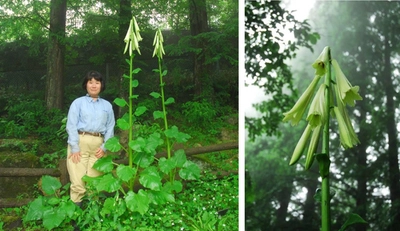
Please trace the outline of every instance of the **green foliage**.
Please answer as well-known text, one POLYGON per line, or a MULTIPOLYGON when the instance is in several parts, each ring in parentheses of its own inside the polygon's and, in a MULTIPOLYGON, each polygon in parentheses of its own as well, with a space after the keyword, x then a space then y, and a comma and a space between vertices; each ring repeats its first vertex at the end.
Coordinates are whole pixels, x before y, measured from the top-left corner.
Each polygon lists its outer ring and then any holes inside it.
MULTIPOLYGON (((307 223, 308 221, 299 219, 297 214, 293 214, 277 213, 277 205, 284 206, 286 202, 291 200, 291 195, 297 195, 306 184, 306 182, 314 182, 318 176, 317 172, 302 172, 288 166, 290 156, 297 141, 297 137, 301 132, 302 126, 293 127, 287 124, 285 124, 279 128, 284 131, 280 137, 272 137, 264 136, 258 137, 253 141, 247 140, 245 145, 246 175, 246 193, 245 210, 246 229, 253 230, 261 229, 276 230, 293 230, 297 229, 304 230, 317 230, 318 224, 307 223), (296 185, 292 182, 296 179, 296 185), (291 224, 286 227, 285 224, 291 224)), ((296 197, 293 201, 295 211, 296 210, 302 209, 303 201, 299 201, 296 197)), ((307 193, 314 194, 311 190, 307 193)), ((315 204, 310 206, 314 208, 315 204)))
POLYGON ((344 224, 342 226, 339 231, 343 231, 345 230, 352 225, 359 224, 367 224, 367 222, 357 214, 351 213, 348 218, 344 224))
POLYGON ((266 95, 270 96, 270 99, 262 102, 255 105, 256 110, 264 114, 259 118, 252 118, 246 117, 246 126, 249 132, 249 136, 253 139, 260 134, 279 134, 278 126, 282 119, 282 113, 288 111, 293 104, 296 92, 293 87, 292 78, 292 74, 286 62, 296 56, 296 51, 301 47, 305 47, 313 51, 312 45, 319 39, 319 34, 311 32, 311 28, 309 23, 305 21, 301 22, 295 19, 293 15, 281 6, 281 1, 275 1, 270 2, 260 1, 254 1, 246 0, 245 7, 245 13, 246 17, 245 26, 245 47, 246 55, 245 66, 247 75, 249 78, 247 84, 262 87, 266 95), (284 41, 284 35, 280 28, 284 28, 289 26, 289 31, 293 33, 296 40, 287 42, 284 41))
MULTIPOLYGON (((30 147, 22 141, 17 139, 7 139, 3 141, 2 141, 0 145, 0 148, 5 149, 15 150, 18 151, 23 152, 27 152, 30 150, 30 147)), ((37 144, 34 144, 31 148, 33 151, 37 144)))
POLYGON ((217 114, 216 110, 215 109, 210 102, 209 102, 205 100, 200 101, 202 102, 194 102, 190 101, 185 103, 183 105, 182 104, 183 114, 189 122, 193 124, 194 127, 199 128, 205 126, 210 123, 214 120, 217 114))
POLYGON ((40 122, 40 117, 44 114, 45 108, 40 100, 29 100, 29 99, 16 104, 12 104, 8 106, 8 117, 9 119, 14 121, 25 128, 28 131, 32 131, 37 128, 40 122))
POLYGON ((21 217, 22 217, 26 214, 27 208, 27 206, 20 206, 22 207, 6 208, 1 208, 0 211, 0 229, 1 231, 5 230, 9 230, 9 226, 16 222, 19 222, 21 217))
POLYGON ((6 137, 24 138, 27 136, 27 132, 24 126, 19 125, 14 121, 8 121, 3 120, 2 123, 4 126, 1 132, 6 137))
POLYGON ((191 223, 192 228, 190 229, 197 231, 205 231, 224 230, 229 230, 225 227, 228 226, 225 224, 226 220, 225 218, 220 220, 213 214, 209 212, 202 212, 194 219, 190 217, 189 218, 192 224, 191 223))
POLYGON ((7 108, 7 117, 1 121, 4 126, 0 127, 4 129, 4 138, 25 138, 29 136, 38 136, 41 142, 48 143, 46 144, 60 145, 62 136, 61 137, 53 131, 61 126, 63 115, 61 111, 55 109, 51 110, 47 110, 43 101, 36 99, 22 99, 10 99, 7 108), (21 101, 16 105, 15 100, 21 101))
MULTIPOLYGON (((76 83, 78 74, 94 66, 107 76, 107 88, 103 95, 113 99, 120 94, 120 75, 124 62, 121 56, 119 43, 124 35, 124 25, 129 20, 129 16, 119 14, 117 3, 112 1, 73 1, 68 4, 67 25, 67 35, 64 40, 66 48, 65 58, 66 64, 65 92, 64 99, 66 103, 72 101, 77 95, 82 93, 81 87, 71 86, 76 83)), ((46 58, 49 15, 50 2, 24 1, 16 0, 15 4, 4 0, 0 0, 2 8, 3 18, 0 23, 0 27, 5 29, 0 32, 0 50, 3 55, 0 59, 0 70, 4 71, 0 76, 5 92, 22 92, 43 91, 42 84, 46 77, 46 58)), ((149 52, 151 48, 154 25, 148 22, 154 22, 163 28, 173 28, 162 32, 168 35, 164 39, 173 47, 166 49, 166 55, 170 55, 165 64, 171 70, 178 69, 183 70, 169 78, 180 78, 184 75, 186 84, 172 83, 168 88, 176 90, 168 92, 175 96, 176 102, 184 102, 191 99, 193 79, 191 75, 193 59, 187 58, 189 53, 185 52, 178 56, 171 53, 177 50, 176 46, 190 30, 188 19, 187 2, 177 1, 169 1, 167 5, 154 2, 138 3, 131 7, 128 12, 138 16, 138 22, 143 26, 142 30, 144 40, 141 48, 149 52)), ((212 31, 204 33, 203 38, 208 40, 211 48, 206 50, 211 54, 206 57, 206 63, 212 63, 217 70, 212 78, 218 77, 220 71, 232 70, 228 84, 220 84, 225 87, 229 86, 237 91, 237 47, 238 30, 237 23, 238 3, 225 1, 207 2, 208 17, 212 31)), ((138 77, 144 90, 139 90, 142 94, 153 87, 150 78, 152 64, 157 62, 150 61, 151 52, 146 53, 135 61, 143 66, 143 72, 138 77)), ((237 106, 237 94, 226 94, 218 88, 217 94, 223 97, 224 102, 229 102, 237 106)), ((193 44, 183 42, 190 50, 193 44)), ((37 99, 44 99, 42 95, 37 99)), ((141 119, 148 119, 147 115, 141 119)))
POLYGON ((62 149, 56 151, 52 153, 46 153, 39 157, 39 161, 41 166, 44 168, 57 168, 59 167, 59 163, 61 159, 65 159, 67 156, 67 152, 66 148, 62 148, 62 149))
MULTIPOLYGON (((136 193, 130 192, 123 198, 118 190, 112 198, 109 194, 96 190, 94 184, 89 184, 87 198, 81 209, 70 201, 65 199, 64 191, 60 191, 61 184, 57 179, 47 176, 42 177, 42 188, 45 193, 51 193, 51 195, 41 196, 29 204, 28 210, 24 218, 24 222, 26 230, 34 227, 50 229, 65 229, 71 226, 71 220, 76 220, 75 225, 84 230, 176 230, 238 230, 238 175, 233 175, 218 179, 214 175, 206 173, 202 179, 187 182, 184 191, 177 194, 174 201, 172 197, 161 203, 147 205, 147 200, 164 200, 160 193, 153 193, 148 197, 143 189, 136 193), (131 201, 136 199, 137 203, 128 205, 131 201)), ((61 190, 65 190, 66 186, 61 190)))
POLYGON ((23 219, 25 224, 34 223, 38 221, 42 222, 43 227, 44 227, 48 230, 58 227, 62 228, 68 227, 68 223, 71 219, 75 219, 78 214, 79 209, 66 195, 68 191, 69 184, 63 187, 62 186, 58 179, 50 176, 43 176, 41 179, 41 189, 45 196, 40 196, 30 203, 28 210, 26 214, 23 219))

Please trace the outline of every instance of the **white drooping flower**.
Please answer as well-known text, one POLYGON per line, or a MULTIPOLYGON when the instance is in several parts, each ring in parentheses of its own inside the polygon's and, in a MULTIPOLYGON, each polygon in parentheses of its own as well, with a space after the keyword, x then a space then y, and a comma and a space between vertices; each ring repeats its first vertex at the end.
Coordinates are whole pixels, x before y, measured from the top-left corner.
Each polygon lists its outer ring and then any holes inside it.
POLYGON ((312 165, 315 158, 314 154, 316 153, 318 147, 320 135, 320 130, 321 132, 322 125, 315 127, 312 133, 312 134, 308 150, 306 156, 305 169, 308 170, 312 165))
POLYGON ((360 87, 356 86, 352 86, 342 71, 339 65, 335 59, 332 60, 332 65, 335 73, 336 81, 339 92, 340 99, 345 105, 347 104, 350 106, 355 106, 355 100, 362 100, 362 97, 358 94, 359 88, 360 87))
POLYGON ((315 95, 313 100, 310 106, 310 108, 306 119, 313 128, 323 125, 325 122, 327 114, 326 110, 325 101, 325 94, 326 86, 325 84, 321 84, 316 94, 315 95))
POLYGON ((290 121, 293 126, 298 124, 302 117, 309 104, 310 103, 316 87, 318 83, 321 78, 321 76, 315 76, 313 80, 302 95, 300 97, 296 103, 290 111, 283 113, 285 117, 283 119, 284 123, 286 121, 290 121))
POLYGON ((124 39, 125 44, 126 42, 125 48, 123 53, 125 54, 129 46, 129 55, 132 56, 133 51, 136 50, 140 55, 139 43, 142 39, 142 37, 140 35, 140 30, 135 18, 136 17, 132 17, 131 21, 130 19, 130 24, 128 30, 124 39))
POLYGON ((326 65, 328 64, 329 60, 329 47, 325 47, 322 52, 321 52, 319 56, 314 62, 312 65, 312 66, 315 70, 315 74, 321 76, 323 76, 326 72, 326 65))
POLYGON ((307 143, 309 139, 312 129, 310 125, 308 123, 307 126, 304 131, 293 152, 289 165, 292 165, 296 163, 300 158, 305 149, 307 143))

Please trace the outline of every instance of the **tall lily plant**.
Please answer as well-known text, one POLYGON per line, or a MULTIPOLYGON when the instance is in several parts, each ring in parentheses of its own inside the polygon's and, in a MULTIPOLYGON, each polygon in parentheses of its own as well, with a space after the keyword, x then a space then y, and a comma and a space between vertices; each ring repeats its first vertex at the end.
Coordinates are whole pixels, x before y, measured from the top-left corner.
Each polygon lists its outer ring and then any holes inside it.
MULTIPOLYGON (((156 92, 152 92, 150 95, 157 99, 157 98, 161 98, 162 107, 162 111, 154 111, 153 115, 155 119, 163 119, 164 125, 164 129, 166 132, 166 147, 168 160, 171 160, 172 145, 170 141, 170 136, 177 138, 177 134, 179 136, 179 132, 175 126, 173 131, 169 129, 167 117, 166 106, 175 102, 174 98, 171 97, 165 100, 164 87, 165 83, 163 81, 163 77, 167 74, 167 70, 163 70, 162 65, 162 60, 165 53, 163 46, 164 41, 161 30, 157 28, 156 34, 154 38, 153 44, 154 48, 153 57, 157 55, 158 63, 158 69, 154 69, 153 71, 159 74, 160 88, 160 93, 156 92)), ((174 180, 175 171, 170 172, 170 182, 173 182, 174 180)), ((180 135, 183 139, 189 138, 189 136, 182 133, 180 135)), ((164 158, 161 162, 167 164, 167 160, 164 158)))
POLYGON ((142 39, 140 35, 140 29, 134 17, 133 16, 124 41, 126 43, 124 53, 129 53, 129 59, 126 60, 129 66, 129 75, 122 76, 129 80, 129 93, 128 100, 121 98, 115 98, 114 103, 121 107, 128 107, 127 113, 117 120, 117 127, 128 132, 128 142, 127 147, 121 144, 118 137, 113 137, 106 142, 105 147, 112 152, 117 152, 122 149, 127 153, 129 166, 118 164, 112 161, 113 156, 110 156, 100 159, 94 164, 94 168, 105 173, 103 176, 94 179, 86 176, 83 178, 94 186, 97 191, 115 192, 115 198, 107 198, 111 200, 118 198, 121 192, 124 198, 121 206, 125 206, 132 212, 138 212, 143 215, 148 209, 151 204, 157 205, 175 201, 174 194, 181 191, 183 186, 181 181, 175 180, 177 173, 181 179, 188 180, 198 179, 200 175, 200 169, 196 164, 186 158, 184 150, 178 150, 172 153, 172 148, 173 142, 185 143, 190 137, 189 135, 179 131, 176 126, 168 127, 166 105, 174 103, 174 99, 171 97, 165 100, 163 76, 167 75, 167 71, 162 69, 162 58, 165 53, 163 47, 163 37, 160 29, 157 30, 154 40, 154 48, 153 57, 157 55, 158 61, 158 69, 153 70, 159 74, 160 80, 160 92, 153 92, 149 94, 156 99, 161 99, 162 103, 162 111, 157 110, 152 113, 155 120, 162 119, 164 123, 164 129, 157 130, 146 136, 138 134, 134 137, 133 132, 134 123, 136 117, 140 116, 148 110, 145 106, 134 107, 133 101, 138 99, 138 95, 134 94, 133 90, 139 86, 139 81, 133 77, 139 73, 142 69, 133 67, 135 54, 135 50, 140 55, 139 43, 142 39), (166 143, 167 157, 162 157, 158 159, 154 154, 166 143), (136 193, 133 186, 138 181, 143 188, 136 193), (125 185, 128 185, 127 191, 125 185))
MULTIPOLYGON (((329 149, 330 115, 333 114, 337 121, 341 145, 345 149, 351 148, 360 143, 354 130, 353 126, 346 110, 346 105, 355 107, 355 101, 363 98, 358 94, 359 86, 352 86, 340 68, 336 60, 331 58, 331 52, 329 47, 325 47, 322 52, 312 65, 315 70, 315 77, 290 111, 284 113, 283 121, 290 121, 292 125, 297 125, 300 121, 308 108, 309 108, 306 119, 307 123, 306 127, 295 148, 289 163, 289 165, 293 165, 298 162, 305 151, 307 144, 308 148, 306 153, 305 168, 307 171, 311 166, 316 158, 318 162, 320 176, 322 180, 321 199, 321 231, 330 231, 330 200, 329 173, 330 162, 329 149), (319 143, 322 138, 322 143, 321 152, 318 152, 319 143), (331 73, 331 66, 333 66, 334 74, 334 79, 331 73), (321 84, 321 79, 324 79, 321 84)), ((366 223, 363 219, 356 214, 352 214, 340 230, 345 230, 349 225, 357 223, 366 223)))

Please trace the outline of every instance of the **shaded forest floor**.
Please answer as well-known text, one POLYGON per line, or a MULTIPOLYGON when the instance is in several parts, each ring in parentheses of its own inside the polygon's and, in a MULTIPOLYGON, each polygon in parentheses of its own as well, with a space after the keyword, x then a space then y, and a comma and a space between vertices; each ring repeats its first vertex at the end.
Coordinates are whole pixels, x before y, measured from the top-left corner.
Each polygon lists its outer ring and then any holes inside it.
MULTIPOLYGON (((201 180, 188 182, 184 191, 176 195, 176 203, 180 206, 173 206, 169 204, 150 209, 148 213, 142 216, 141 222, 145 228, 139 230, 161 229, 166 230, 192 230, 194 226, 202 229, 209 225, 213 227, 221 227, 217 230, 237 230, 238 222, 238 150, 234 149, 195 155, 189 157, 202 168, 201 180)), ((0 139, 0 167, 24 167, 57 168, 59 159, 65 157, 65 149, 51 151, 51 146, 44 146, 34 137, 23 139, 0 139)), ((238 141, 238 119, 236 113, 225 118, 221 126, 217 126, 213 129, 192 129, 188 126, 183 125, 179 128, 192 137, 185 145, 177 144, 177 148, 185 148, 202 147, 213 144, 218 144, 238 141)), ((40 194, 37 184, 39 178, 26 177, 17 181, 22 184, 15 184, 15 179, 2 177, 1 185, 0 196, 4 198, 14 197, 21 199, 34 197, 40 194)), ((27 211, 27 205, 19 208, 0 208, 0 230, 41 230, 40 223, 23 225, 21 219, 27 211)), ((58 230, 69 230, 67 226, 58 230)))

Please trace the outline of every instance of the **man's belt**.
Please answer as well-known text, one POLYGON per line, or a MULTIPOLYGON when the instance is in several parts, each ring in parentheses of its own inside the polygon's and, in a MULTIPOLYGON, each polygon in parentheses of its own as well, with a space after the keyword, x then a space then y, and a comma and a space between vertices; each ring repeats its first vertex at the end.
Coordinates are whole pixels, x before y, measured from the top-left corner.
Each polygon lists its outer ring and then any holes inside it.
POLYGON ((85 135, 85 134, 98 137, 102 137, 103 135, 100 133, 90 132, 78 131, 79 134, 85 135))

